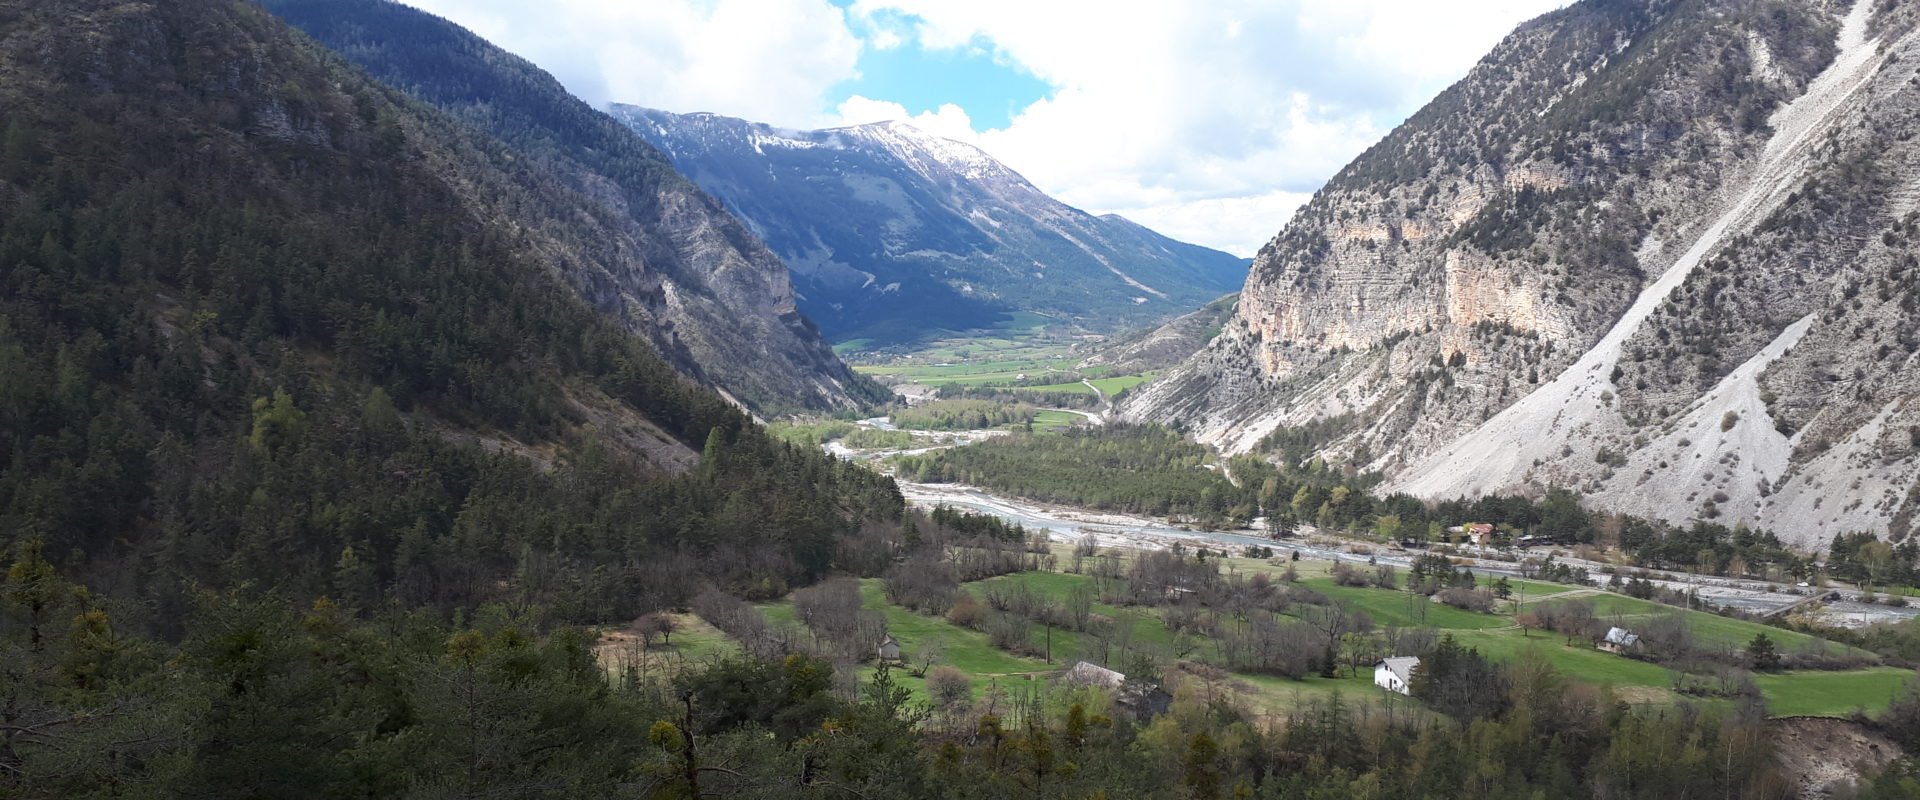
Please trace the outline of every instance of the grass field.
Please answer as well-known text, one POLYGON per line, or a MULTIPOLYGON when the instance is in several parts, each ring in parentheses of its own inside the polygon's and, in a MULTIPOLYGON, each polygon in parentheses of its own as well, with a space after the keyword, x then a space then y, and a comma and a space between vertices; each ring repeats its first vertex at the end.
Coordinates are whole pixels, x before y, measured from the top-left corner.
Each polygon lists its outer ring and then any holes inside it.
POLYGON ((1108 377, 1090 380, 1092 384, 1103 394, 1111 396, 1120 392, 1151 380, 1155 376, 1151 373, 1108 377))
POLYGON ((645 646, 639 637, 624 629, 604 630, 594 653, 603 668, 616 672, 630 666, 649 672, 665 671, 671 673, 693 666, 712 662, 738 652, 738 647, 728 636, 693 614, 669 614, 676 627, 669 640, 645 646))
MULTIPOLYGON (((1334 585, 1323 562, 1293 562, 1304 586, 1369 614, 1377 625, 1430 626, 1498 661, 1513 661, 1531 649, 1573 680, 1611 687, 1622 700, 1636 704, 1670 705, 1682 698, 1672 690, 1674 674, 1664 666, 1601 652, 1585 641, 1569 642, 1557 633, 1520 630, 1508 612, 1483 614, 1447 607, 1401 591, 1334 585)), ((887 603, 877 578, 861 582, 865 606, 881 612, 909 658, 922 647, 937 646, 944 652, 940 661, 975 676, 976 694, 992 683, 1034 679, 1064 668, 1080 657, 1082 643, 1074 631, 1052 630, 1052 660, 1012 655, 993 646, 985 634, 887 603)), ((1860 709, 1877 714, 1908 683, 1914 673, 1893 667, 1840 671, 1803 671, 1755 675, 1774 715, 1846 715, 1860 709)), ((1228 691, 1252 709, 1273 714, 1340 691, 1354 703, 1408 702, 1387 697, 1372 686, 1370 673, 1295 681, 1273 676, 1227 673, 1214 688, 1228 691)), ((1810 646, 1814 637, 1750 622, 1674 608, 1616 595, 1586 591, 1604 618, 1628 622, 1661 614, 1683 614, 1698 640, 1740 646, 1763 631, 1786 649, 1810 646)), ((1063 599, 1076 587, 1093 587, 1093 577, 1057 572, 1029 572, 992 578, 962 587, 980 598, 994 588, 1017 584, 1055 600, 1063 599)), ((1118 607, 1096 601, 1091 612, 1130 626, 1134 644, 1167 648, 1176 638, 1155 609, 1118 607)), ((1516 589, 1525 587, 1528 606, 1575 589, 1536 581, 1512 581, 1516 589)), ((1285 569, 1285 563, 1237 558, 1226 559, 1231 568, 1242 573, 1285 569)), ((1216 655, 1206 640, 1197 640, 1187 658, 1204 663, 1216 655)), ((776 621, 793 619, 790 605, 779 603, 761 607, 776 621)), ((923 681, 901 674, 903 684, 922 693, 923 681)), ((1045 633, 1036 623, 1030 638, 1038 648, 1045 633)))
POLYGON ((1600 593, 1581 598, 1594 604, 1596 615, 1609 622, 1631 628, 1635 622, 1662 616, 1680 615, 1684 617, 1697 640, 1731 648, 1745 647, 1755 635, 1764 632, 1784 651, 1796 651, 1824 645, 1828 653, 1839 655, 1852 649, 1834 642, 1824 642, 1806 634, 1743 620, 1733 619, 1706 612, 1689 610, 1616 594, 1600 593))
POLYGON ((1843 672, 1801 672, 1757 675, 1755 679, 1768 699, 1771 712, 1777 716, 1838 715, 1857 710, 1875 713, 1886 708, 1914 677, 1913 671, 1893 667, 1843 672))
POLYGON ((1033 423, 1036 430, 1042 429, 1070 427, 1086 422, 1086 417, 1066 411, 1042 410, 1036 413, 1033 423))
POLYGON ((1032 386, 1015 387, 1016 391, 1040 393, 1071 394, 1094 394, 1094 389, 1081 381, 1071 381, 1062 383, 1032 386))

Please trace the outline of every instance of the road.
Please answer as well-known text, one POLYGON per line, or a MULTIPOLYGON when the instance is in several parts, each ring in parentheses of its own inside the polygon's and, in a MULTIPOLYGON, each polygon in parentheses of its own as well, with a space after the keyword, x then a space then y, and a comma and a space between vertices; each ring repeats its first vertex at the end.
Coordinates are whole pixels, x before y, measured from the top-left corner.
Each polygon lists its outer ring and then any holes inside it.
MULTIPOLYGON (((1266 546, 1282 553, 1297 551, 1304 558, 1328 561, 1383 564, 1407 570, 1420 552, 1388 549, 1307 527, 1300 536, 1275 541, 1264 530, 1199 531, 1160 519, 1052 505, 1007 496, 976 487, 953 484, 928 484, 899 480, 898 485, 910 504, 923 508, 946 506, 995 516, 1033 531, 1043 531, 1056 541, 1072 543, 1090 537, 1102 547, 1165 549, 1177 543, 1192 547, 1220 548, 1238 552, 1249 546, 1266 546)), ((1707 602, 1752 613, 1767 614, 1804 601, 1808 591, 1788 584, 1659 570, 1652 582, 1666 588, 1695 592, 1707 602)), ((1848 627, 1920 617, 1920 608, 1896 607, 1857 602, 1852 594, 1846 600, 1827 603, 1818 616, 1827 624, 1848 627)), ((970 443, 1006 433, 1000 430, 938 434, 944 441, 911 450, 857 452, 829 443, 831 453, 871 463, 894 454, 916 454, 970 443)), ((1516 563, 1497 559, 1498 552, 1460 546, 1452 557, 1469 559, 1472 571, 1487 576, 1523 577, 1516 563)), ((1596 579, 1605 581, 1601 563, 1576 558, 1552 548, 1534 548, 1525 554, 1543 558, 1552 553, 1557 563, 1587 569, 1596 579)), ((859 422, 880 429, 893 429, 883 417, 859 422)), ((1099 423, 1098 416, 1072 411, 1099 423)))

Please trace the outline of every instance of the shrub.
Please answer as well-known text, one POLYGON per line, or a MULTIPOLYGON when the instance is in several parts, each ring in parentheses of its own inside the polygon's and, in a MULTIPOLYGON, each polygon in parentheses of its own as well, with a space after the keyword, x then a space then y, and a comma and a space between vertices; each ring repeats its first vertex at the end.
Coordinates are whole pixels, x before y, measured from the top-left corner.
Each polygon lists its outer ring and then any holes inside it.
POLYGON ((937 707, 944 709, 958 708, 970 699, 972 686, 970 676, 953 667, 942 665, 931 670, 926 677, 926 685, 927 691, 937 707))
POLYGON ((946 615, 949 622, 965 628, 978 630, 985 620, 987 609, 969 592, 961 591, 956 594, 953 602, 946 615))
POLYGON ((1488 589, 1448 588, 1439 592, 1435 597, 1441 602, 1456 608, 1483 613, 1491 612, 1494 602, 1494 594, 1488 589))

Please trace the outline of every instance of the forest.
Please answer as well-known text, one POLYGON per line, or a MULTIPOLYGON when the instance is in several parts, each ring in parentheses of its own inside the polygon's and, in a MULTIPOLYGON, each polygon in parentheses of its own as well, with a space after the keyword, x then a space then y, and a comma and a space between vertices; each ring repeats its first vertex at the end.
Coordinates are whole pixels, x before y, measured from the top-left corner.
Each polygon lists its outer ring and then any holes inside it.
MULTIPOLYGON (((779 443, 717 395, 681 377, 648 345, 589 309, 554 274, 504 240, 479 232, 445 183, 402 156, 454 123, 402 102, 293 37, 251 4, 194 2, 163 24, 185 47, 123 74, 128 94, 96 94, 59 80, 16 81, 2 87, 10 113, 0 145, 0 396, 0 533, 6 544, 37 539, 48 558, 109 597, 133 601, 122 621, 176 633, 193 590, 242 587, 447 610, 509 599, 570 619, 609 618, 684 599, 702 573, 740 592, 777 593, 823 574, 864 520, 896 525, 903 503, 890 481, 807 448, 779 443), (196 85, 246 41, 266 42, 275 54, 247 84, 195 95, 168 86, 196 85), (320 139, 231 136, 252 123, 232 107, 288 106, 320 139), (164 144, 181 128, 223 145, 218 159, 164 144)), ((45 70, 104 69, 87 50, 54 48, 45 70)), ((62 11, 51 7, 10 25, 50 24, 62 11)))
POLYGON ((1110 425, 1095 429, 1072 429, 1057 435, 1022 433, 987 440, 968 446, 895 459, 896 469, 903 478, 919 482, 959 482, 1007 492, 1037 500, 1112 511, 1190 519, 1205 527, 1245 526, 1255 513, 1254 497, 1214 470, 1211 451, 1159 426, 1110 425))
POLYGON ((920 430, 971 430, 1023 424, 1031 427, 1037 408, 1027 403, 1004 403, 985 400, 965 399, 943 399, 927 404, 901 408, 890 414, 890 421, 901 428, 920 430))

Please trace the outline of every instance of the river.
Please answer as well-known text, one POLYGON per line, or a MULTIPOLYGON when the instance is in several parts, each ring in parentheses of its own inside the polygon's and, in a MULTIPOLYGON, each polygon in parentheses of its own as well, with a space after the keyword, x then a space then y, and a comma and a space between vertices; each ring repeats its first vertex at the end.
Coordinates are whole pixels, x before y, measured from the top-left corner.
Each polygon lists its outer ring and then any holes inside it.
MULTIPOLYGON (((992 515, 1032 531, 1044 531, 1056 542, 1076 543, 1090 537, 1098 546, 1110 548, 1165 549, 1178 544, 1239 552, 1250 546, 1272 547, 1284 558, 1293 551, 1308 559, 1388 565, 1407 570, 1419 552, 1388 549, 1308 528, 1302 535, 1275 540, 1259 529, 1201 531, 1160 519, 1068 507, 1025 500, 966 485, 919 483, 901 480, 897 483, 910 505, 928 509, 943 506, 992 515)), ((1751 613, 1767 613, 1803 599, 1809 590, 1783 583, 1654 570, 1654 582, 1662 587, 1695 592, 1707 602, 1751 613)), ((1827 603, 1817 615, 1823 623, 1843 628, 1920 617, 1920 608, 1861 603, 1851 593, 1842 601, 1827 603)), ((926 445, 897 450, 855 451, 831 441, 826 448, 839 457, 875 464, 892 455, 925 453, 1005 434, 1004 430, 931 434, 926 445)), ((1456 548, 1454 558, 1468 558, 1472 571, 1487 576, 1522 577, 1517 564, 1496 558, 1497 551, 1456 548)), ((1602 563, 1580 559, 1553 548, 1533 548, 1525 554, 1543 559, 1551 553, 1559 563, 1584 568, 1603 584, 1602 563)), ((884 417, 860 421, 860 425, 885 430, 896 429, 884 417)), ((1089 415, 1092 425, 1102 421, 1098 415, 1089 415)))

